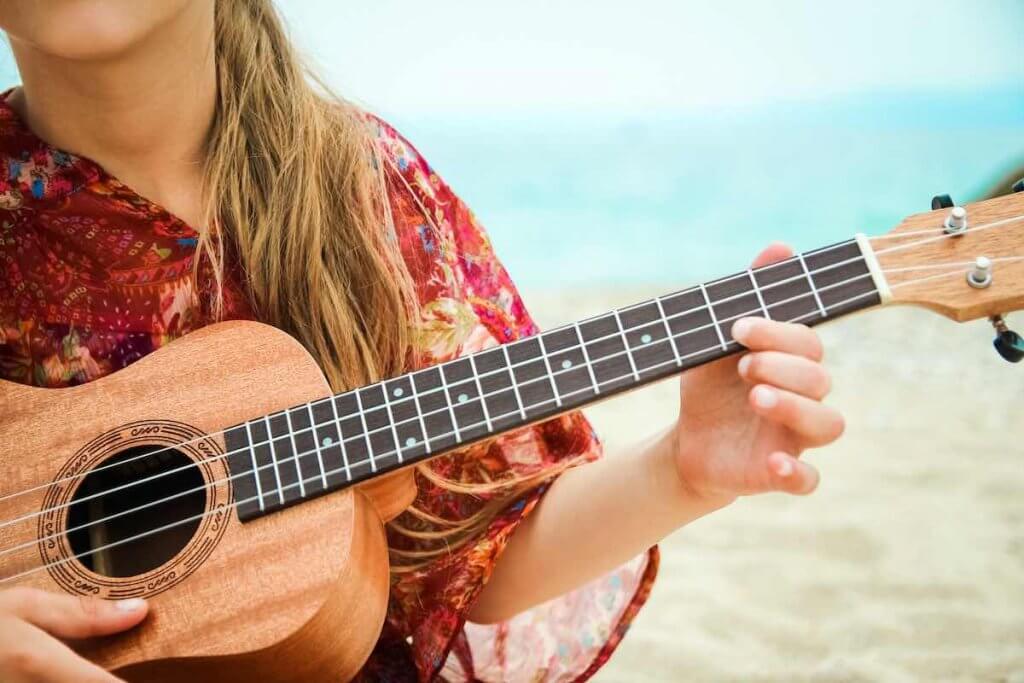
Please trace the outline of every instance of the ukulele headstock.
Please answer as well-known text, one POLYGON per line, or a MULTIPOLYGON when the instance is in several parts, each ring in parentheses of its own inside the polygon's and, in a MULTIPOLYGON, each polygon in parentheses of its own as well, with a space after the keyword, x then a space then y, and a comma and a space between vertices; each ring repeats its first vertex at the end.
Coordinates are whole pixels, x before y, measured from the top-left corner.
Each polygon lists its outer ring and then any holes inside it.
POLYGON ((958 207, 944 208, 909 216, 887 234, 869 240, 890 292, 889 302, 922 306, 959 322, 994 316, 1024 309, 1024 191, 958 207))

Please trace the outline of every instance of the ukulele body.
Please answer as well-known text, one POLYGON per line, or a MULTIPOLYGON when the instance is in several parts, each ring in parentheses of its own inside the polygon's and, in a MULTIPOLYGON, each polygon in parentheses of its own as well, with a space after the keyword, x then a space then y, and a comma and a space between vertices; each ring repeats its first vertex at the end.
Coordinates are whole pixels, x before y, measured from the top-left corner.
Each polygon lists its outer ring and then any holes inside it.
POLYGON ((351 679, 364 663, 379 635, 388 601, 389 573, 383 523, 405 508, 416 494, 410 469, 241 523, 232 506, 236 501, 219 431, 256 417, 329 395, 331 390, 315 362, 295 340, 270 326, 249 322, 227 322, 192 333, 111 376, 71 389, 46 390, 0 381, 0 497, 35 488, 31 493, 0 499, 0 521, 33 514, 32 518, 0 528, 0 548, 25 547, 0 557, 0 578, 31 572, 0 585, 0 590, 20 586, 112 599, 146 597, 151 611, 142 625, 124 634, 83 642, 78 648, 86 657, 130 681, 335 681, 351 679), (183 443, 174 456, 197 462, 208 491, 189 498, 199 519, 176 541, 183 546, 159 565, 133 568, 129 550, 116 569, 73 557, 78 551, 64 530, 76 528, 69 501, 86 474, 116 455, 183 443))

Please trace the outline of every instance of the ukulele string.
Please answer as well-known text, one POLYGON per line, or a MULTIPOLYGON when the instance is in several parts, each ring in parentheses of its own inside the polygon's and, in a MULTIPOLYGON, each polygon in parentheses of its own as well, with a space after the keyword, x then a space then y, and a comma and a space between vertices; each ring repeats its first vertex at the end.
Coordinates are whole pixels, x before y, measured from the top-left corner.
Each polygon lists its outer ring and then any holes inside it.
MULTIPOLYGON (((900 239, 907 237, 926 235, 933 235, 937 231, 941 231, 945 234, 946 228, 945 223, 938 226, 910 231, 898 231, 876 236, 869 238, 873 241, 900 239)), ((972 227, 965 233, 956 233, 960 235, 968 234, 977 228, 972 227)), ((992 226, 990 224, 984 224, 977 226, 979 228, 992 226)), ((1022 218, 1024 216, 1010 217, 1015 220, 1022 218)))
MULTIPOLYGON (((260 471, 279 466, 284 463, 295 463, 297 475, 302 476, 298 463, 299 459, 316 453, 318 449, 300 453, 288 458, 258 466, 253 470, 232 475, 222 479, 212 481, 201 486, 175 494, 74 527, 9 548, 0 551, 0 557, 77 531, 127 515, 136 513, 153 506, 190 494, 205 491, 218 485, 230 482, 237 478, 252 474, 256 476, 260 471)), ((369 463, 374 459, 388 457, 399 453, 401 448, 396 449, 370 458, 357 461, 353 463, 346 462, 345 466, 296 481, 279 488, 283 496, 283 491, 336 474, 347 472, 353 467, 369 463)), ((94 549, 90 552, 78 554, 66 559, 88 556, 107 548, 133 541, 169 528, 205 517, 210 511, 160 527, 126 539, 94 549)), ((674 358, 645 369, 645 372, 655 370, 671 363, 680 364, 683 360, 719 349, 720 345, 710 347, 693 352, 680 357, 673 354, 674 358)), ((960 271, 939 274, 895 284, 894 288, 915 284, 924 281, 959 273, 960 271)), ((869 291, 833 304, 829 308, 837 308, 875 294, 877 292, 869 291)), ((246 503, 256 501, 264 498, 269 494, 264 494, 237 501, 228 507, 233 508, 246 503)), ((812 311, 786 322, 796 323, 810 316, 819 315, 819 311, 812 311)), ((566 394, 561 398, 568 398, 578 393, 591 390, 591 387, 586 387, 566 394)), ((493 420, 516 415, 519 410, 514 411, 490 418, 493 420)), ((435 439, 450 436, 457 436, 457 431, 451 431, 434 437, 435 439)), ((607 381, 613 382, 633 376, 631 372, 607 381)), ((486 421, 472 424, 461 429, 469 429, 486 425, 486 421)), ((549 399, 530 407, 538 407, 554 401, 556 399, 549 399)), ((604 360, 625 353, 619 352, 598 360, 604 360)), ((667 339, 660 339, 644 345, 645 346, 655 343, 663 343, 667 339)), ((731 341, 726 345, 734 345, 738 348, 742 347, 737 342, 731 341)), ((413 446, 426 445, 426 439, 422 442, 417 441, 413 446)), ((498 391, 490 394, 484 394, 479 397, 480 401, 498 391)), ((807 293, 794 298, 810 297, 811 293, 807 293)), ((531 381, 540 381, 547 378, 542 377, 531 381)), ((218 458, 212 458, 202 462, 209 462, 218 458)), ((10 579, 0 579, 0 584, 10 579)), ((870 274, 866 274, 854 279, 862 278, 870 274)), ((379 431, 390 428, 385 427, 375 431, 379 431)), ((567 371, 579 368, 568 368, 567 371)), ((37 566, 33 571, 42 568, 37 566)), ((1024 257, 1016 257, 1023 261, 1024 257)), ((507 390, 502 388, 499 392, 507 390)), ((747 314, 740 314, 740 317, 747 314)))
MULTIPOLYGON (((33 512, 2 522, 0 528, 31 519, 59 510, 117 493, 124 489, 139 485, 179 472, 197 467, 197 463, 191 462, 176 468, 161 472, 91 494, 75 501, 71 501, 33 512)), ((368 437, 374 434, 404 425, 419 421, 420 417, 427 417, 447 412, 447 407, 399 422, 346 438, 341 438, 341 447, 344 452, 344 443, 368 437)), ((168 498, 151 502, 137 508, 119 513, 111 517, 105 517, 77 527, 67 531, 77 530, 142 508, 151 507, 160 503, 203 490, 224 480, 217 480, 207 484, 186 490, 168 498)), ((231 451, 203 460, 202 463, 211 463, 245 452, 258 446, 267 444, 275 439, 271 438, 240 449, 231 451)), ((870 277, 870 273, 863 273, 847 280, 816 290, 822 292, 870 277)), ((778 301, 768 306, 769 309, 812 296, 815 292, 806 293, 778 301)), ((341 418, 321 424, 297 430, 296 434, 313 431, 318 427, 323 427, 331 425, 338 427, 339 435, 341 431, 340 426, 341 418)), ((673 336, 674 341, 714 327, 716 323, 710 323, 677 335, 673 336)), ((590 360, 591 365, 600 361, 618 357, 626 354, 627 349, 616 351, 590 360)), ((760 305, 758 308, 740 313, 731 317, 722 319, 718 324, 727 323, 743 316, 762 311, 760 305)), ((655 344, 662 343, 669 338, 663 339, 653 339, 649 342, 643 343, 633 347, 630 352, 637 351, 655 344)), ((678 358, 679 362, 695 355, 704 354, 721 346, 717 345, 710 348, 698 350, 678 358)), ((317 453, 319 446, 312 451, 303 452, 291 458, 278 461, 279 464, 317 453)), ((479 395, 479 400, 507 391, 509 387, 504 387, 494 391, 479 395)), ((571 367, 552 372, 549 377, 553 377, 580 369, 576 367, 571 367)), ((521 383, 520 387, 529 384, 546 381, 549 376, 543 376, 521 383)), ((537 359, 529 359, 511 367, 516 368, 537 359)), ((273 462, 257 468, 257 471, 269 467, 274 467, 273 462)), ((574 346, 558 351, 562 352, 581 348, 580 346, 574 346)), ((502 372, 502 369, 480 376, 483 377, 502 372)), ((652 324, 647 323, 632 330, 637 330, 652 324)), ((381 457, 391 456, 393 452, 381 454, 381 457)), ((360 465, 371 461, 358 461, 355 465, 360 465)), ((617 333, 603 338, 618 337, 617 333)), ((243 476, 249 473, 244 472, 236 476, 243 476)), ((6 551, 0 551, 0 556, 4 555, 6 551)), ((614 381, 622 378, 614 378, 608 381, 614 381)), ((161 452, 156 450, 151 456, 161 452)), ((125 461, 130 462, 138 458, 125 461)), ((434 392, 430 391, 421 395, 434 392)), ((440 434, 445 436, 450 434, 440 434)))
MULTIPOLYGON (((903 267, 887 269, 883 272, 887 274, 927 270, 933 270, 943 268, 957 268, 956 272, 963 272, 962 268, 974 266, 976 262, 972 261, 966 261, 964 262, 951 262, 936 264, 903 267)), ((996 257, 988 259, 992 263, 1010 263, 1024 260, 1024 256, 1008 256, 1006 257, 996 257)))
POLYGON ((970 236, 971 235, 998 227, 1002 227, 1008 224, 1024 220, 1024 215, 1008 218, 971 228, 965 232, 957 233, 947 233, 944 231, 939 235, 915 241, 907 244, 897 245, 880 250, 875 251, 876 257, 886 254, 896 252, 949 238, 970 236))
MULTIPOLYGON (((17 492, 0 496, 0 501, 32 492, 68 481, 85 477, 92 473, 113 467, 122 466, 134 460, 150 457, 187 445, 193 444, 216 436, 223 435, 227 430, 220 431, 211 433, 182 442, 165 446, 160 449, 134 457, 124 461, 99 467, 84 473, 67 477, 17 492)), ((76 502, 81 502, 96 497, 113 493, 127 487, 144 483, 151 479, 167 475, 193 467, 192 463, 159 474, 149 478, 136 481, 105 491, 92 494, 88 497, 76 502)), ((842 261, 810 271, 808 275, 821 273, 835 268, 862 260, 864 255, 842 261)), ((973 233, 986 229, 1003 225, 1023 219, 1024 216, 1017 216, 972 228, 973 233)), ((945 234, 939 236, 884 250, 874 252, 877 254, 910 247, 948 237, 958 236, 945 234)), ((705 304, 665 317, 666 321, 700 311, 710 309, 709 305, 705 304)), ((784 279, 759 288, 762 293, 778 286, 806 277, 802 274, 794 277, 784 279)), ((773 268, 792 263, 800 259, 799 255, 759 268, 758 273, 773 268)), ((813 254, 824 254, 850 245, 852 241, 846 241, 833 246, 824 248, 816 252, 809 252, 813 254)), ((722 279, 716 282, 721 283, 737 279, 750 277, 751 269, 722 279)), ((43 510, 32 515, 1 523, 0 528, 4 527, 30 517, 44 514, 48 510, 43 510)), ((714 302, 716 305, 747 296, 753 292, 742 292, 742 293, 714 302)), ((651 303, 645 301, 616 310, 622 312, 651 303)), ((260 443, 251 444, 246 448, 254 448, 260 445, 270 444, 273 439, 268 429, 268 440, 260 443)), ((622 331, 623 336, 627 333, 646 326, 653 323, 643 323, 622 331)), ((208 461, 227 457, 247 449, 243 448, 235 451, 230 451, 208 461)), ((656 299, 658 300, 672 296, 693 291, 697 288, 690 288, 656 299)), ((711 326, 707 325, 676 336, 675 338, 698 332, 711 326)), ((619 336, 617 332, 585 343, 591 343, 619 336)), ((746 315, 757 313, 759 309, 755 309, 723 321, 733 320, 746 315)), ((309 406, 314 406, 335 397, 329 396, 322 399, 310 402, 309 406)), ((314 425, 308 428, 298 430, 295 434, 303 433, 325 425, 314 425)), ((554 331, 585 322, 585 320, 565 326, 556 327, 548 332, 554 331)), ((569 351, 583 347, 583 343, 561 350, 561 352, 569 351)), ((423 392, 422 396, 439 391, 443 391, 445 387, 423 392)), ((920 231, 916 233, 904 233, 904 236, 909 234, 930 233, 939 228, 935 228, 930 230, 920 231)), ((533 337, 510 343, 510 347, 527 341, 533 337)), ((791 300, 787 300, 773 303, 769 308, 781 305, 791 300)), ((817 291, 823 291, 828 288, 844 284, 844 281, 821 289, 817 291)), ((503 368, 479 376, 481 377, 503 371, 503 368)), ((882 271, 886 273, 893 272, 899 272, 904 269, 894 269, 882 271)), ((638 346, 632 350, 639 350, 643 346, 638 346)), ((887 235, 882 238, 894 237, 892 235, 887 235)), ((869 240, 874 240, 880 238, 874 237, 869 240)), ((620 355, 625 352, 620 352, 614 355, 620 355)), ((508 366, 510 370, 516 366, 508 366)), ((533 362, 529 360, 522 363, 533 362)), ((996 261, 1005 259, 993 259, 996 261)), ((446 364, 440 364, 439 368, 446 364)))
MULTIPOLYGON (((171 450, 200 442, 206 439, 224 435, 227 430, 214 432, 182 442, 165 446, 154 451, 136 456, 120 462, 101 466, 87 472, 67 477, 19 491, 0 496, 0 501, 30 493, 75 479, 83 478, 94 472, 98 472, 106 469, 125 465, 133 461, 171 451, 171 450)), ((858 261, 865 257, 861 256, 839 262, 811 271, 808 275, 817 274, 858 261)), ((886 235, 869 238, 870 241, 920 234, 929 234, 944 228, 932 228, 899 235, 886 235)), ((781 261, 758 268, 758 273, 798 261, 800 256, 796 255, 781 261)), ((973 232, 1001 225, 1024 218, 1024 216, 1018 216, 996 222, 982 225, 972 228, 973 232)), ((805 276, 799 275, 772 283, 760 289, 762 293, 778 286, 800 279, 805 276)), ((668 320, 711 308, 705 304, 673 315, 664 319, 668 320)), ((810 253, 824 254, 850 245, 851 241, 847 241, 810 253)), ((722 279, 716 282, 723 283, 737 279, 749 277, 750 269, 722 279)), ((650 302, 643 302, 615 310, 619 312, 624 312, 640 306, 645 305, 650 302)), ((745 292, 716 302, 718 304, 749 295, 745 292)), ((311 407, 335 397, 329 396, 309 403, 311 407)), ((910 247, 928 242, 933 240, 923 240, 906 245, 901 245, 901 248, 910 247)), ((589 341, 591 343, 619 335, 614 333, 604 337, 589 341)), ((525 342, 530 338, 508 343, 509 347, 525 342)), ((568 325, 557 327, 548 332, 555 331, 573 326, 573 322, 568 325)), ((172 474, 190 466, 183 466, 177 470, 170 470, 162 474, 172 474)), ((250 445, 254 447, 270 443, 271 439, 267 441, 250 445)), ((691 288, 682 290, 674 294, 686 293, 695 290, 691 288)), ((444 387, 422 393, 422 396, 435 391, 442 391, 444 387)), ((955 235, 942 234, 939 238, 950 237, 955 235)), ((578 348, 584 346, 581 344, 567 349, 578 348)), ((623 330, 623 334, 637 329, 623 330)), ((0 528, 7 525, 7 522, 0 524, 0 528)), ((235 452, 224 454, 229 456, 235 452)), ((659 300, 667 297, 660 297, 656 300, 659 300)), ((644 322, 641 326, 649 324, 644 322)), ((445 365, 441 363, 438 367, 445 365)), ((300 430, 299 433, 307 430, 300 430)))
MULTIPOLYGON (((156 450, 129 458, 119 462, 100 466, 86 472, 69 476, 19 491, 0 496, 0 501, 24 495, 72 480, 83 478, 92 473, 126 465, 134 461, 168 452, 175 449, 201 442, 207 439, 224 435, 230 428, 213 432, 184 441, 166 445, 156 450)), ((863 255, 848 259, 787 278, 759 288, 762 294, 783 285, 808 278, 808 275, 817 275, 839 267, 863 260, 863 255)), ((669 321, 711 308, 708 304, 702 304, 665 317, 664 320, 669 321)), ((799 256, 796 256, 759 268, 758 272, 781 266, 799 262, 799 256)), ((591 318, 556 327, 545 332, 552 332, 573 327, 606 314, 600 314, 591 318)), ((752 294, 752 292, 744 292, 715 301, 715 305, 726 303, 752 294)), ((720 279, 716 284, 749 277, 749 271, 744 271, 735 275, 720 279)), ((482 378, 532 361, 528 360, 520 363, 478 375, 482 378)), ((585 342, 591 344, 613 338, 618 337, 620 333, 615 332, 585 342)), ((697 291, 698 287, 693 287, 657 298, 661 300, 676 295, 697 291)), ((621 313, 650 303, 650 301, 644 301, 615 310, 621 313)), ((848 241, 816 252, 821 254, 850 245, 852 241, 848 241)), ((627 334, 647 326, 652 323, 641 323, 630 328, 622 330, 622 334, 627 334)), ((335 396, 328 396, 308 403, 311 407, 335 398, 335 396)), ((525 343, 535 337, 528 337, 505 344, 510 347, 525 343)), ((417 394, 424 396, 444 390, 443 386, 417 394)), ((462 357, 433 366, 440 368, 448 364, 466 358, 462 357)), ((580 343, 561 351, 568 351, 582 348, 585 343, 580 343)), ((271 439, 250 445, 253 447, 270 443, 271 439)), ((172 470, 162 473, 168 475, 180 470, 172 470)), ((709 326, 691 330, 696 333, 709 326)), ((786 302, 782 301, 771 305, 776 306, 786 302)), ((239 451, 233 451, 224 455, 234 454, 239 451)), ((0 528, 8 524, 0 522, 0 528)), ((121 489, 112 489, 107 492, 113 492, 121 489)), ((301 433, 308 430, 304 429, 295 433, 301 433)), ((828 288, 820 288, 820 292, 828 288)), ((100 491, 98 495, 105 493, 100 491)))
MULTIPOLYGON (((81 553, 76 553, 52 562, 42 564, 6 577, 0 578, 0 585, 22 578, 48 568, 65 564, 73 560, 85 557, 166 531, 181 525, 201 520, 212 514, 234 509, 244 504, 257 501, 264 496, 257 495, 235 501, 226 505, 165 524, 125 538, 105 544, 81 553)), ((319 474, 312 477, 305 478, 281 487, 281 491, 292 489, 308 482, 313 482, 320 478, 319 474)), ((877 293, 872 291, 836 303, 832 307, 838 307, 877 293)), ((796 323, 810 316, 820 314, 817 310, 792 319, 786 322, 796 323)), ((33 546, 42 541, 62 536, 64 534, 56 534, 46 539, 38 539, 18 548, 33 546)), ((653 370, 661 366, 678 362, 673 359, 647 369, 653 370)), ((632 377, 630 372, 608 381, 615 381, 632 377)), ((344 471, 344 467, 331 470, 328 474, 338 474, 344 471)), ((518 409, 497 417, 499 418, 518 414, 518 409)), ((591 389, 585 388, 566 394, 566 397, 591 389)), ((719 344, 698 353, 704 353, 720 348, 719 344)), ((223 483, 240 475, 235 475, 220 482, 223 483)), ((542 405, 554 401, 552 399, 536 405, 542 405)), ((471 426, 480 426, 486 423, 480 422, 471 426)), ((398 452, 392 451, 379 457, 398 452)), ((454 435, 454 431, 442 436, 454 435)), ((369 461, 364 459, 358 465, 369 461)), ((1 555, 12 551, 5 551, 1 555)))
MULTIPOLYGON (((26 514, 0 523, 0 528, 8 526, 72 506, 100 498, 196 467, 196 463, 190 463, 107 489, 93 493, 76 500, 63 503, 26 514)), ((851 278, 770 304, 765 308, 772 309, 808 297, 814 296, 815 291, 819 293, 870 277, 870 273, 865 273, 851 278)), ((443 407, 436 410, 356 435, 348 439, 341 438, 342 444, 355 440, 359 440, 377 433, 418 421, 420 417, 427 417, 448 411, 448 407, 443 407)), ((725 323, 734 321, 745 316, 758 313, 764 310, 759 306, 755 308, 716 322, 712 322, 676 335, 672 335, 672 340, 678 340, 725 323)), ((278 438, 268 434, 268 440, 255 443, 248 446, 226 452, 203 460, 202 463, 212 463, 263 445, 268 445, 278 438)), ((319 427, 336 426, 340 434, 340 423, 343 417, 316 425, 293 431, 295 435, 313 432, 319 427)), ((543 381, 577 369, 577 366, 554 371, 547 375, 523 382, 521 386, 543 381)), ((590 364, 615 358, 625 355, 628 351, 625 349, 596 358, 590 358, 590 364)), ((140 456, 128 459, 112 466, 124 464, 146 457, 150 457, 166 451, 173 447, 165 447, 140 456)), ((629 349, 630 353, 664 342, 668 337, 637 345, 629 349)), ((681 361, 693 356, 704 354, 721 346, 717 345, 709 349, 703 349, 686 355, 679 359, 681 361)), ((480 395, 479 401, 506 391, 507 387, 480 395)), ((623 331, 623 335, 656 323, 657 322, 645 323, 623 331)), ((530 359, 513 365, 508 368, 510 370, 535 361, 537 359, 530 359)), ((591 341, 589 343, 621 336, 617 332, 591 341)), ((480 379, 503 371, 505 367, 479 375, 480 379)), ((58 482, 80 477, 85 475, 75 475, 35 489, 56 485, 58 482)), ((443 387, 416 395, 421 397, 441 391, 445 391, 443 387)), ((559 353, 582 349, 582 345, 576 345, 559 351, 559 353)), ((178 496, 206 489, 205 485, 189 491, 181 492, 178 496)), ((296 458, 315 453, 319 448, 298 454, 296 458)), ((146 507, 163 502, 159 500, 149 503, 146 507)), ((686 315, 691 311, 686 311, 676 316, 686 315)), ((292 459, 288 458, 277 462, 285 462, 292 459)), ((100 467, 89 472, 100 471, 100 467)), ((748 292, 741 296, 749 296, 748 292)), ((0 556, 5 554, 0 550, 0 556)), ((104 520, 97 520, 94 524, 104 520)), ((821 313, 816 309, 815 313, 821 313)), ((209 486, 218 482, 212 482, 209 486)))

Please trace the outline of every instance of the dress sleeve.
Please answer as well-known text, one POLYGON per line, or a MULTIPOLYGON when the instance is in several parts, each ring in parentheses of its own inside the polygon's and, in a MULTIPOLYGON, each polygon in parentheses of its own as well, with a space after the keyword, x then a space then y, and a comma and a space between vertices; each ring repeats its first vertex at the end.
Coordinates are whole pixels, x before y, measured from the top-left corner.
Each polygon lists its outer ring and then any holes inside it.
MULTIPOLYGON (((608 659, 648 595, 658 566, 656 548, 594 582, 500 624, 484 626, 466 622, 466 617, 516 528, 540 502, 549 484, 566 467, 600 458, 601 444, 583 413, 576 411, 432 461, 432 469, 447 480, 471 485, 497 481, 510 472, 537 482, 488 515, 464 542, 435 555, 439 533, 488 509, 488 503, 501 500, 486 493, 459 493, 419 475, 415 506, 389 526, 389 545, 404 561, 419 556, 428 558, 413 569, 394 573, 387 626, 379 649, 393 657, 403 642, 420 680, 511 681, 586 680, 608 659)), ((422 315, 417 346, 426 363, 442 361, 535 334, 538 330, 476 217, 405 139, 384 122, 377 121, 386 161, 395 170, 390 179, 397 236, 416 285, 422 315)))

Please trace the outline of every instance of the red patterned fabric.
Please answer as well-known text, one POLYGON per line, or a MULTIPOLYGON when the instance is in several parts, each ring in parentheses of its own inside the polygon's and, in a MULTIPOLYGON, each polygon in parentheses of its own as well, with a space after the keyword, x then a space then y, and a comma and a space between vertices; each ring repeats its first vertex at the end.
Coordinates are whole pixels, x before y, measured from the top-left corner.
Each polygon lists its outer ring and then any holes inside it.
MULTIPOLYGON (((5 102, 0 100, 0 371, 0 378, 41 387, 64 387, 92 381, 116 371, 186 334, 210 323, 211 273, 193 270, 197 231, 113 178, 93 161, 54 149, 32 133, 5 102)), ((543 495, 544 484, 509 506, 467 544, 393 580, 387 623, 376 649, 362 675, 363 680, 585 680, 607 660, 647 596, 656 571, 656 549, 587 586, 497 626, 466 625, 467 614, 512 533, 543 495)), ((435 363, 537 332, 516 290, 472 214, 400 134, 373 118, 384 159, 391 167, 389 187, 398 241, 415 283, 424 321, 416 334, 417 351, 425 364, 435 363)), ((599 458, 600 445, 583 415, 573 413, 437 459, 437 470, 447 478, 467 482, 488 481, 510 470, 526 474, 555 469, 564 460, 599 458)), ((407 529, 436 532, 440 520, 465 520, 487 502, 485 498, 452 493, 419 477, 416 506, 435 519, 406 512, 396 522, 407 529)), ((247 319, 253 316, 238 272, 230 272, 225 290, 227 318, 247 319)), ((392 547, 413 551, 431 546, 391 529, 388 536, 392 547)))

